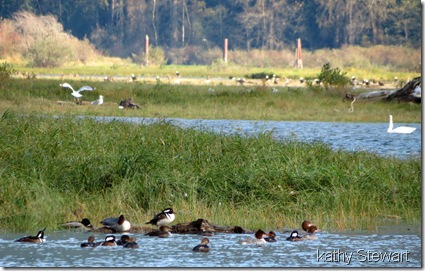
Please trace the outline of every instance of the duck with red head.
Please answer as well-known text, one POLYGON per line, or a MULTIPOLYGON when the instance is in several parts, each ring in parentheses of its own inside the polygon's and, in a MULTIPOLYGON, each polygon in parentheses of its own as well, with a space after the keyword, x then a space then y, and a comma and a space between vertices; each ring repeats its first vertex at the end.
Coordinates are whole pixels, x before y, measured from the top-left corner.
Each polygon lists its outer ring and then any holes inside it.
POLYGON ((266 243, 264 236, 268 236, 268 234, 262 230, 260 229, 256 231, 254 235, 255 237, 255 239, 245 239, 241 241, 240 240, 240 244, 253 244, 262 245, 266 243))
POLYGON ((125 219, 124 215, 121 214, 117 219, 117 217, 107 218, 100 222, 103 225, 107 228, 109 228, 115 231, 116 232, 127 232, 130 230, 131 226, 130 222, 126 220, 125 219))
POLYGON ((269 231, 268 236, 269 237, 265 237, 264 240, 267 242, 274 242, 278 241, 276 239, 276 235, 274 231, 269 231))
POLYGON ((208 245, 209 243, 209 239, 205 237, 201 240, 201 243, 193 248, 192 251, 199 252, 209 252, 210 248, 208 245))

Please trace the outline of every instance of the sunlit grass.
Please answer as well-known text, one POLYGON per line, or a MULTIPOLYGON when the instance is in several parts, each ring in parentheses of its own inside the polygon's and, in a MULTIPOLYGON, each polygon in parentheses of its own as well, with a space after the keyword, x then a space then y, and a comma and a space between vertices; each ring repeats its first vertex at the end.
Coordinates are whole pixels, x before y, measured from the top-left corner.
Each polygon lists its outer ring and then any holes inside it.
POLYGON ((418 222, 421 216, 421 158, 403 159, 384 158, 362 152, 332 151, 329 145, 321 143, 301 143, 292 138, 278 143, 266 132, 255 137, 227 136, 206 132, 178 128, 159 120, 157 124, 146 126, 117 122, 103 123, 88 119, 81 119, 65 115, 61 118, 20 116, 19 112, 8 111, 2 114, 0 122, 2 133, 0 140, 0 181, 2 189, 2 203, 0 227, 5 230, 17 231, 44 226, 55 229, 60 222, 77 218, 73 213, 77 210, 96 223, 103 218, 124 213, 134 225, 141 225, 150 219, 154 213, 170 205, 178 212, 175 223, 188 222, 202 217, 217 225, 238 225, 244 228, 279 229, 283 227, 298 227, 301 220, 310 219, 326 229, 374 229, 383 216, 400 217, 403 221, 418 222))

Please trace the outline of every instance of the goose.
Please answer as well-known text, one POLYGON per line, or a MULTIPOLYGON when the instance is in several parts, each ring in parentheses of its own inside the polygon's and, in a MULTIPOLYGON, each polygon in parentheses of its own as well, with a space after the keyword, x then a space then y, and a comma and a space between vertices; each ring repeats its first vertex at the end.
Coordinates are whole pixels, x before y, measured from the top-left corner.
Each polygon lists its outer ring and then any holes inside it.
POLYGON ((389 126, 387 132, 390 133, 398 133, 407 134, 411 133, 417 129, 414 127, 410 127, 402 126, 395 128, 393 128, 393 120, 392 115, 389 115, 389 126))
POLYGON ((81 95, 80 92, 85 91, 92 91, 96 89, 89 86, 83 86, 76 91, 74 89, 69 83, 63 83, 59 85, 61 86, 59 87, 70 88, 72 91, 71 95, 76 99, 79 104, 80 102, 80 98, 82 97, 82 93, 81 95))

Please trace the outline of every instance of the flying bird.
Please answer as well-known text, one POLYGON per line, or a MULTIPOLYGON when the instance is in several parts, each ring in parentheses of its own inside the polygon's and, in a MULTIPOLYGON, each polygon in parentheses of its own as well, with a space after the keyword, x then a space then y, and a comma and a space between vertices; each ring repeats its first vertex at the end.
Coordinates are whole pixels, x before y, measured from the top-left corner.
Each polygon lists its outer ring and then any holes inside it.
POLYGON ((80 92, 85 91, 92 91, 96 89, 89 86, 83 86, 76 91, 74 89, 69 83, 64 83, 60 84, 60 87, 69 88, 73 91, 72 92, 71 95, 76 99, 77 103, 81 104, 80 99, 82 97, 82 93, 81 95, 80 92))

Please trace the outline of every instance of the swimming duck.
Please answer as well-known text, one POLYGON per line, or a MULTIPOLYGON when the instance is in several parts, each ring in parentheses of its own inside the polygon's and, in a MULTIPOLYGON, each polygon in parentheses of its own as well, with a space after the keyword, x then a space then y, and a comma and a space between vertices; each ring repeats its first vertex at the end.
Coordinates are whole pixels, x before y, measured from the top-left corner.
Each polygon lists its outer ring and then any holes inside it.
POLYGON ((139 248, 139 246, 137 242, 136 243, 136 238, 134 237, 130 237, 129 241, 126 243, 125 243, 123 247, 126 248, 139 248))
POLYGON ((117 241, 116 242, 118 246, 123 246, 130 241, 130 236, 126 235, 122 235, 120 239, 117 241))
POLYGON ((303 221, 302 225, 301 225, 303 230, 307 232, 307 233, 311 233, 312 234, 316 232, 318 230, 316 225, 312 224, 310 221, 306 220, 307 221, 303 221))
POLYGON ((111 235, 105 237, 105 241, 100 244, 100 246, 117 246, 117 244, 115 240, 115 236, 111 235))
POLYGON ((304 239, 298 235, 298 231, 292 231, 291 235, 285 240, 290 241, 300 241, 304 239))
POLYGON ((87 242, 82 243, 80 246, 81 247, 94 247, 98 245, 98 244, 95 243, 95 237, 92 235, 91 234, 88 238, 87 242))
POLYGON ((196 246, 192 249, 192 251, 201 252, 209 252, 210 248, 208 245, 209 243, 209 239, 205 237, 201 240, 201 243, 196 246))
POLYGON ((130 230, 131 226, 130 222, 126 220, 125 221, 124 215, 121 214, 118 218, 107 218, 100 222, 103 225, 108 228, 110 228, 116 231, 117 232, 126 232, 130 230))
POLYGON ((171 231, 171 228, 167 226, 164 225, 159 227, 159 230, 157 230, 144 234, 147 236, 157 236, 161 238, 166 238, 171 236, 172 235, 170 231, 171 231))
POLYGON ((26 236, 19 239, 15 240, 15 242, 26 242, 37 243, 41 243, 45 242, 44 236, 44 232, 46 228, 42 229, 44 230, 40 230, 36 236, 26 236))
POLYGON ((77 229, 77 228, 88 229, 92 229, 93 227, 89 219, 85 218, 81 220, 83 221, 71 221, 64 223, 60 225, 61 227, 77 229))
POLYGON ((260 229, 256 231, 254 235, 255 237, 255 239, 246 239, 239 242, 242 244, 255 244, 262 245, 266 243, 265 239, 263 237, 267 235, 269 235, 262 230, 260 229))
POLYGON ((269 237, 265 237, 264 240, 267 242, 275 242, 278 241, 274 238, 276 238, 276 235, 274 231, 269 231, 268 236, 269 237))
POLYGON ((167 225, 172 222, 175 218, 175 216, 174 212, 172 208, 167 208, 162 211, 162 212, 157 214, 148 222, 146 222, 146 224, 150 224, 158 226, 167 225))

